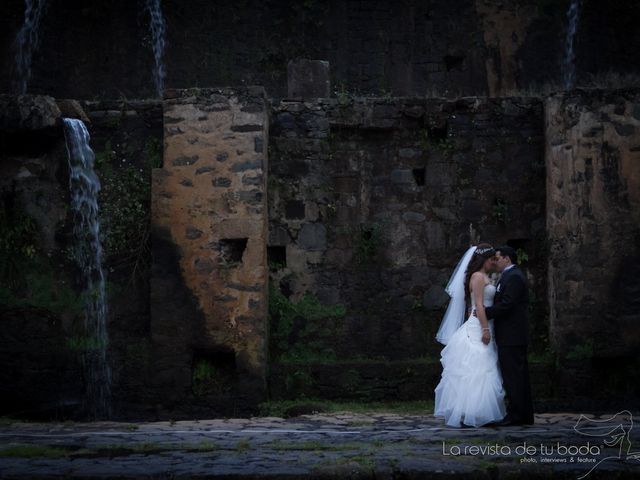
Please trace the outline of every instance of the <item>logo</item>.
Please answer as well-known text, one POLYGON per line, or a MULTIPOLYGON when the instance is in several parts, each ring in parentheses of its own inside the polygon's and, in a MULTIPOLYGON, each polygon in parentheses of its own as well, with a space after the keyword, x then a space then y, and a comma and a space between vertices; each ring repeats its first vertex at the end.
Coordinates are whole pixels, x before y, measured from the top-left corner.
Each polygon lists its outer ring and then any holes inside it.
POLYGON ((577 479, 583 479, 593 471, 598 466, 605 461, 615 459, 626 461, 640 461, 640 451, 631 452, 632 448, 630 434, 633 427, 633 417, 630 411, 623 410, 608 418, 602 419, 591 419, 582 414, 581 415, 573 428, 577 433, 591 437, 601 438, 603 443, 603 450, 609 455, 602 458, 586 473, 577 479))

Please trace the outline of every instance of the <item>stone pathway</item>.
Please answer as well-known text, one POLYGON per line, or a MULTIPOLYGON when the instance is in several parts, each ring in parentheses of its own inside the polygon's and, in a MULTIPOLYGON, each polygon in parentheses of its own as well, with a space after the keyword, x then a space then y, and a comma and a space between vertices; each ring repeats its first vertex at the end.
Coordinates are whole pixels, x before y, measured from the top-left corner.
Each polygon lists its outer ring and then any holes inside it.
MULTIPOLYGON (((344 413, 308 415, 287 419, 272 417, 141 423, 96 422, 90 423, 16 423, 0 426, 0 479, 51 478, 140 478, 169 479, 242 478, 433 478, 517 478, 526 473, 528 478, 640 478, 640 429, 627 428, 629 416, 619 416, 602 424, 584 423, 580 434, 574 428, 580 415, 571 413, 539 414, 533 426, 468 429, 447 428, 431 415, 363 414, 344 413), (614 440, 612 446, 605 446, 604 439, 614 440), (635 459, 626 451, 639 452, 635 459), (596 436, 614 431, 610 436, 596 436)), ((602 421, 612 415, 587 417, 602 421)))

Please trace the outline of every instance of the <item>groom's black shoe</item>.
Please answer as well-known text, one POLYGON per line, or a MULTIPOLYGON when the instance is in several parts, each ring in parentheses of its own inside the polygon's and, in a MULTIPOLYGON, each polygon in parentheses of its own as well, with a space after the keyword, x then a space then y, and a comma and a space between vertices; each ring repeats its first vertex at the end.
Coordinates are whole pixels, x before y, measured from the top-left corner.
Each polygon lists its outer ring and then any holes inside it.
POLYGON ((513 422, 510 420, 505 419, 498 421, 489 423, 484 426, 492 428, 498 427, 511 426, 516 425, 518 424, 513 422))
POLYGON ((489 423, 484 426, 491 427, 499 427, 508 426, 523 425, 524 423, 515 419, 509 418, 511 417, 506 416, 506 417, 499 421, 489 423))

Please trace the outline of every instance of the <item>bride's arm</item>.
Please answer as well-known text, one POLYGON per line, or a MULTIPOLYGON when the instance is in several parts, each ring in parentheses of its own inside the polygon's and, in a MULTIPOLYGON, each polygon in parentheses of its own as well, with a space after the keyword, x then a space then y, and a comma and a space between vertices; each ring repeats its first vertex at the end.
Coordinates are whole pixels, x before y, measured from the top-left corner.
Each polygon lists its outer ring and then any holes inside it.
POLYGON ((479 320, 482 327, 482 340, 484 344, 488 344, 491 337, 487 318, 484 305, 484 291, 485 283, 484 274, 477 272, 471 276, 470 283, 473 297, 474 295, 476 316, 479 320))

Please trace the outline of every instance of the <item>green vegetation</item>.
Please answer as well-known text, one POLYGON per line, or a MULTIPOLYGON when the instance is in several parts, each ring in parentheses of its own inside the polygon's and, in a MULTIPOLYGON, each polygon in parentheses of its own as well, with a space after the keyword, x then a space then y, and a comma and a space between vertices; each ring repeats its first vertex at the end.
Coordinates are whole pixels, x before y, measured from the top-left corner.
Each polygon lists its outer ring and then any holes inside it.
POLYGON ((37 244, 39 231, 35 220, 18 207, 5 207, 0 210, 0 304, 12 308, 35 308, 47 310, 55 313, 68 312, 78 314, 82 312, 83 300, 65 281, 61 279, 50 258, 42 253, 37 244))
POLYGON ((35 220, 20 209, 9 208, 5 206, 0 212, 0 277, 3 281, 3 285, 13 288, 24 286, 23 266, 26 261, 34 259, 36 255, 36 248, 35 240, 38 229, 35 220))
POLYGON ((146 160, 148 164, 152 168, 161 168, 163 164, 163 157, 162 159, 163 149, 162 144, 159 138, 154 137, 150 137, 145 141, 144 151, 146 160))
POLYGON ((103 343, 99 339, 95 337, 90 337, 76 336, 67 339, 66 345, 69 350, 82 352, 91 351, 99 351, 103 347, 103 343))
POLYGON ((299 442, 287 442, 277 439, 269 443, 268 446, 275 450, 302 450, 319 451, 323 450, 332 451, 341 451, 361 448, 365 444, 352 442, 346 443, 339 443, 335 444, 331 443, 326 443, 319 440, 310 440, 299 442))
POLYGON ((154 138, 147 140, 144 150, 147 163, 143 169, 132 165, 114 167, 117 155, 112 149, 110 141, 105 142, 104 150, 96 152, 96 165, 101 183, 99 202, 103 233, 103 246, 109 263, 116 268, 125 268, 131 271, 130 280, 141 277, 148 268, 150 263, 149 236, 150 232, 150 196, 151 192, 150 167, 161 165, 161 146, 159 140, 154 138))
POLYGON ((44 445, 18 444, 16 445, 10 445, 0 448, 0 457, 40 458, 59 458, 68 456, 73 450, 65 447, 53 447, 44 445))
POLYGON ((510 220, 507 203, 501 198, 496 198, 494 202, 493 210, 492 214, 496 222, 503 224, 507 224, 510 220))
POLYGON ((356 238, 355 253, 355 259, 357 264, 361 265, 369 263, 376 259, 380 251, 383 238, 383 226, 378 223, 371 223, 367 224, 361 224, 359 233, 356 238))
MULTIPOLYGON (((17 444, 0 447, 0 457, 36 458, 95 457, 101 455, 107 455, 111 457, 115 455, 127 455, 137 453, 148 453, 172 450, 180 450, 201 452, 206 451, 214 451, 220 449, 219 445, 209 440, 203 440, 196 443, 163 443, 149 442, 129 444, 117 444, 103 445, 92 448, 81 448, 68 446, 60 447, 54 447, 45 445, 17 444)), ((247 448, 249 443, 245 445, 239 441, 240 448, 247 448)))
POLYGON ((361 413, 365 414, 374 413, 391 413, 403 415, 429 415, 433 413, 434 404, 432 400, 398 401, 354 402, 344 402, 313 398, 301 398, 294 400, 273 400, 259 404, 259 416, 273 416, 284 417, 286 411, 294 407, 307 405, 311 403, 320 407, 325 413, 361 413))
POLYGON ((527 252, 521 248, 518 248, 516 252, 517 258, 517 265, 521 265, 529 260, 529 258, 527 252))
POLYGON ((356 463, 368 470, 372 473, 375 467, 375 460, 376 459, 372 458, 373 452, 367 452, 362 454, 342 457, 338 459, 334 460, 334 464, 339 465, 343 464, 356 463))
POLYGON ((242 439, 237 442, 236 446, 236 450, 240 452, 246 452, 251 446, 248 440, 246 439, 242 439))
POLYGON ((345 306, 341 305, 326 306, 321 303, 318 298, 308 292, 303 295, 297 303, 292 302, 270 283, 269 302, 269 313, 271 330, 270 339, 270 349, 273 360, 288 361, 300 361, 314 359, 335 358, 335 340, 346 312, 345 306))
POLYGON ((528 353, 528 363, 543 363, 547 364, 556 362, 553 353, 547 349, 542 351, 532 351, 528 353))
POLYGON ((195 395, 200 396, 213 393, 219 393, 224 391, 228 391, 231 387, 231 379, 228 374, 217 367, 207 360, 199 360, 196 364, 193 370, 192 379, 192 390, 195 395))
POLYGON ((339 82, 339 87, 334 90, 334 94, 337 98, 339 104, 342 108, 347 105, 351 102, 352 98, 352 94, 349 93, 344 82, 339 82))
POLYGON ((275 272, 282 269, 286 266, 284 262, 279 262, 271 260, 268 263, 268 267, 271 272, 275 272))
POLYGON ((495 462, 493 462, 483 458, 477 458, 478 465, 483 469, 486 470, 490 470, 492 471, 497 470, 497 466, 496 466, 495 462))
POLYGON ((447 137, 439 140, 435 143, 435 146, 439 149, 446 155, 451 153, 455 148, 455 144, 453 140, 451 138, 447 137))
POLYGON ((592 340, 589 340, 584 343, 575 345, 566 355, 566 360, 572 360, 581 361, 588 360, 592 358, 594 353, 594 345, 592 340))
POLYGON ((424 308, 424 306, 422 298, 416 298, 413 303, 411 309, 413 310, 422 311, 424 308))

